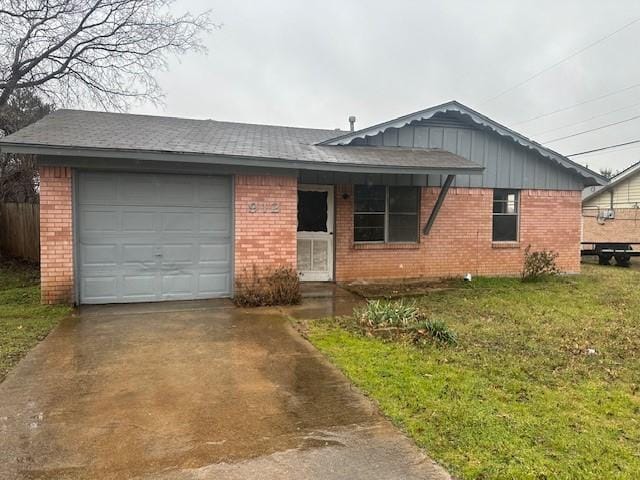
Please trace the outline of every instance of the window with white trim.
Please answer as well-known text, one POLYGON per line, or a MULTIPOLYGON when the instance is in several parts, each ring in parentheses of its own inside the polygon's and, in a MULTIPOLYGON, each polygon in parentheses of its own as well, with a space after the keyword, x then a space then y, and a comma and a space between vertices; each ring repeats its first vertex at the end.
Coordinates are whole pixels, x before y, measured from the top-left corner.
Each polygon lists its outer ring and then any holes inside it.
POLYGON ((508 241, 513 242, 518 241, 519 217, 519 193, 517 190, 495 189, 493 195, 493 219, 492 240, 495 242, 503 242, 508 241))
POLYGON ((419 187, 408 187, 355 185, 354 190, 354 241, 359 242, 385 242, 389 243, 400 242, 417 242, 419 227, 419 187))

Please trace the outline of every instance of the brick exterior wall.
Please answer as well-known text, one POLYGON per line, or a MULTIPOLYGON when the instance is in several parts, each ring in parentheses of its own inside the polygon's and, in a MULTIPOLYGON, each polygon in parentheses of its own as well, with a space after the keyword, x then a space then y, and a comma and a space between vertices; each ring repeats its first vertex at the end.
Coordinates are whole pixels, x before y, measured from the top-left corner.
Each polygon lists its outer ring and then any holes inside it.
POLYGON ((640 242, 640 209, 634 208, 615 208, 615 219, 598 220, 597 215, 599 210, 590 208, 583 210, 583 232, 582 237, 583 241, 592 242, 640 242))
POLYGON ((40 179, 40 226, 41 270, 41 299, 44 304, 65 303, 72 303, 74 299, 73 237, 72 214, 72 169, 67 167, 41 167, 39 171, 40 179))
MULTIPOLYGON (((492 205, 493 193, 492 189, 450 188, 429 236, 420 235, 419 244, 384 245, 378 244, 363 245, 353 243, 353 187, 344 185, 336 188, 336 281, 343 282, 364 279, 437 277, 459 276, 469 272, 475 275, 518 275, 522 268, 524 250, 530 243, 533 249, 553 249, 559 253, 558 264, 567 274, 580 272, 579 245, 581 228, 580 212, 581 204, 580 193, 574 191, 522 190, 520 197, 520 241, 516 244, 493 244, 492 239, 492 205)), ((439 193, 439 188, 422 188, 420 228, 424 227, 439 193)))
POLYGON ((296 269, 297 241, 296 235, 297 223, 297 178, 289 176, 254 176, 236 175, 235 181, 235 280, 245 280, 251 277, 254 271, 260 276, 273 267, 285 266, 296 269), (276 204, 278 211, 273 211, 276 204))
MULTIPOLYGON (((494 244, 491 239, 493 190, 489 189, 451 188, 429 236, 421 235, 418 244, 382 245, 378 244, 358 245, 353 243, 353 186, 340 184, 335 190, 336 237, 335 254, 336 264, 335 279, 339 282, 367 279, 438 277, 459 276, 469 272, 475 275, 517 275, 521 270, 524 250, 530 243, 534 249, 553 249, 559 253, 559 266, 564 272, 577 273, 580 269, 579 243, 581 238, 580 192, 568 191, 522 190, 520 198, 520 241, 516 244, 494 244)), ((277 266, 296 268, 297 178, 289 176, 256 176, 236 175, 235 180, 235 280, 245 280, 255 272, 259 274, 277 266)), ((60 167, 42 167, 40 171, 41 231, 41 282, 43 303, 68 303, 74 300, 72 201, 72 169, 60 167)), ((421 190, 420 230, 425 225, 440 189, 429 187, 421 190)), ((616 225, 610 221, 604 228, 616 225)), ((626 225, 636 222, 626 221, 626 225)))

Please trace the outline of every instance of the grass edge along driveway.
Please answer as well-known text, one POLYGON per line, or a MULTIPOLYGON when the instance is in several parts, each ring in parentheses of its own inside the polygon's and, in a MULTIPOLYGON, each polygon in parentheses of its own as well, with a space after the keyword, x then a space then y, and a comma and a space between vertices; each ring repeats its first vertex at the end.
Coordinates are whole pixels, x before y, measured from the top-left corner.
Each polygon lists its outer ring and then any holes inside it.
POLYGON ((57 325, 60 320, 70 313, 71 308, 67 306, 40 305, 39 271, 37 266, 27 264, 14 261, 1 261, 0 266, 0 383, 4 379, 11 368, 16 365, 23 356, 40 341, 57 325))
POLYGON ((419 307, 430 317, 444 320, 459 336, 458 347, 427 346, 422 348, 360 335, 347 320, 310 322, 307 333, 312 343, 327 355, 356 385, 378 402, 383 412, 456 477, 467 479, 571 479, 640 478, 640 293, 640 272, 624 268, 584 266, 582 275, 523 285, 518 279, 479 279, 452 291, 436 292, 416 298, 419 307))

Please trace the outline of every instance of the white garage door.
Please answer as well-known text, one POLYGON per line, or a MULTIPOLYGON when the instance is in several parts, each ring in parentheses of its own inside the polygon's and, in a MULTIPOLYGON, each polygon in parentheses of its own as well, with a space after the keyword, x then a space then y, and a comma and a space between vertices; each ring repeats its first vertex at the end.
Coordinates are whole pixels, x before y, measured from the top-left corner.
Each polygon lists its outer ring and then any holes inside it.
POLYGON ((156 174, 81 172, 78 177, 77 220, 78 268, 81 303, 114 303, 211 298, 229 296, 231 292, 232 251, 231 216, 231 183, 229 177, 156 174))

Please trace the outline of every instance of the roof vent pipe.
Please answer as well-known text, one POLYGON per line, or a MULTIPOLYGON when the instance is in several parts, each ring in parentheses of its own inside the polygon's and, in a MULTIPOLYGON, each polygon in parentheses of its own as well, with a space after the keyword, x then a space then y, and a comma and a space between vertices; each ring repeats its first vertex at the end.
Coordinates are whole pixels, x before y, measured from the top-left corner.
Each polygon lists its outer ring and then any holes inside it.
POLYGON ((349 116, 348 120, 350 124, 350 131, 353 132, 355 128, 354 126, 355 126, 356 117, 352 115, 353 116, 349 116))

